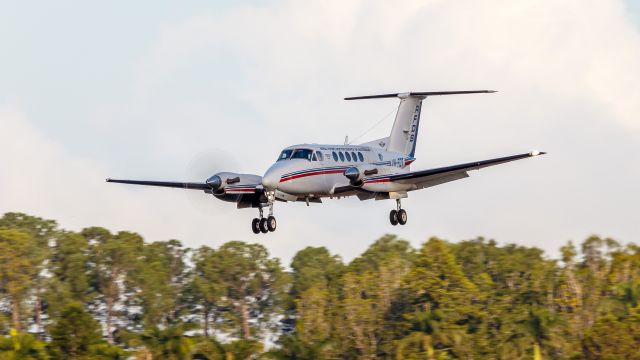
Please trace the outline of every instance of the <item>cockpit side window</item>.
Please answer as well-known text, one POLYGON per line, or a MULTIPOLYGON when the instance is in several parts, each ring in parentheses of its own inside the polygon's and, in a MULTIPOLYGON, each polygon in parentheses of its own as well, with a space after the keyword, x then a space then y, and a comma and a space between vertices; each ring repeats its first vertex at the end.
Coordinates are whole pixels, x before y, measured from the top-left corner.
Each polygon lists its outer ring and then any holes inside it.
POLYGON ((311 159, 313 161, 317 161, 317 157, 315 152, 314 152, 311 159))
POLYGON ((287 150, 283 150, 277 160, 277 161, 286 160, 290 158, 293 151, 292 149, 285 149, 287 150))
POLYGON ((323 158, 323 154, 319 151, 318 151, 315 153, 317 156, 318 161, 322 161, 324 160, 323 158))
POLYGON ((308 149, 295 149, 291 157, 291 159, 305 159, 311 161, 312 154, 312 150, 308 149))

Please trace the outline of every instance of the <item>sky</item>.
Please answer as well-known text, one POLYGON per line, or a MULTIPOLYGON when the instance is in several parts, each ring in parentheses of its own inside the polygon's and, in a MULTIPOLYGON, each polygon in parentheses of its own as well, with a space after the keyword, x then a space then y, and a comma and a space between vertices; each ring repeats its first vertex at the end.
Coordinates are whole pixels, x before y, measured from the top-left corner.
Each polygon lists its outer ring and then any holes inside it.
POLYGON ((624 242, 640 241, 640 0, 586 1, 582 0, 378 1, 135 1, 86 2, 64 0, 53 2, 0 1, 0 212, 17 211, 58 220, 62 227, 77 230, 90 225, 139 232, 148 241, 179 239, 189 247, 216 246, 233 239, 262 243, 286 264, 297 251, 307 246, 324 246, 348 260, 362 253, 374 240, 386 233, 394 233, 417 246, 432 235, 455 241, 483 236, 499 242, 541 247, 552 257, 567 240, 580 241, 594 233, 624 242), (334 200, 308 207, 302 203, 276 204, 277 232, 255 236, 249 227, 256 209, 239 209, 196 191, 105 184, 105 177, 199 181, 220 170, 263 174, 283 147, 299 143, 342 143, 346 134, 354 140, 382 118, 382 123, 360 139, 364 142, 388 135, 397 103, 396 99, 344 102, 342 97, 392 92, 491 89, 499 93, 429 98, 424 103, 414 169, 423 169, 538 150, 548 151, 548 155, 472 172, 470 178, 409 194, 403 205, 410 217, 407 226, 393 228, 387 220, 393 201, 334 200))

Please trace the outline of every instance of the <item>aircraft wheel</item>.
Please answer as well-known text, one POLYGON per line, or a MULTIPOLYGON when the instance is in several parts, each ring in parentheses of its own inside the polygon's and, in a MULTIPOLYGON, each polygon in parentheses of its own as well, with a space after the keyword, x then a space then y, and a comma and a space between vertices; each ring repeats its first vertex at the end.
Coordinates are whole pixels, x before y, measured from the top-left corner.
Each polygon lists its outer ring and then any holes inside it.
POLYGON ((407 214, 407 213, 404 209, 400 209, 397 213, 397 220, 400 225, 404 225, 406 224, 408 219, 407 214))
POLYGON ((260 219, 256 218, 255 217, 252 221, 252 231, 256 234, 260 233, 260 219))
POLYGON ((394 226, 398 224, 398 212, 395 210, 391 210, 389 216, 390 223, 394 226))
POLYGON ((259 220, 259 226, 260 232, 265 233, 266 233, 269 231, 267 223, 267 219, 265 218, 263 218, 259 220))
POLYGON ((277 222, 275 217, 273 216, 269 216, 267 219, 267 226, 268 230, 272 232, 276 230, 277 222))

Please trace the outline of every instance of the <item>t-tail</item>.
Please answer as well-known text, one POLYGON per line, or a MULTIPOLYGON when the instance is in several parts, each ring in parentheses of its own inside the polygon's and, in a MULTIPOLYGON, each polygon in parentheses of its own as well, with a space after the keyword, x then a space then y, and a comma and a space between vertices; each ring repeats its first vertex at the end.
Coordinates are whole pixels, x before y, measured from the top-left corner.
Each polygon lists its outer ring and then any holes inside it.
POLYGON ((472 90, 468 91, 452 91, 430 92, 416 92, 398 93, 352 97, 345 98, 345 100, 375 99, 384 98, 399 98, 400 102, 392 129, 389 137, 372 141, 366 144, 373 144, 388 151, 400 153, 412 158, 415 157, 415 153, 422 106, 422 101, 429 96, 483 93, 494 93, 494 90, 472 90))

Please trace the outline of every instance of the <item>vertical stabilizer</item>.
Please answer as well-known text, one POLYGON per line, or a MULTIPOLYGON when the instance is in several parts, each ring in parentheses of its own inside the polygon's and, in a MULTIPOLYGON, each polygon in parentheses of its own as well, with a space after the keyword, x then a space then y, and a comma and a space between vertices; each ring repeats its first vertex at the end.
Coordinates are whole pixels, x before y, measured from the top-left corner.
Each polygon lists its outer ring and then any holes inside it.
POLYGON ((402 96, 396 116, 387 145, 387 151, 395 152, 414 157, 415 151, 419 126, 421 111, 423 97, 413 96, 402 96))

